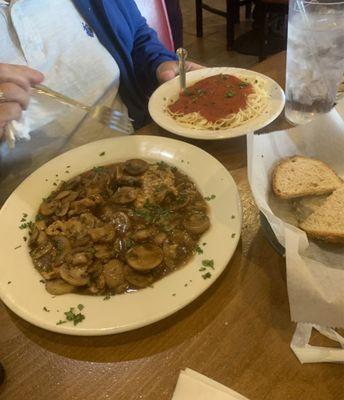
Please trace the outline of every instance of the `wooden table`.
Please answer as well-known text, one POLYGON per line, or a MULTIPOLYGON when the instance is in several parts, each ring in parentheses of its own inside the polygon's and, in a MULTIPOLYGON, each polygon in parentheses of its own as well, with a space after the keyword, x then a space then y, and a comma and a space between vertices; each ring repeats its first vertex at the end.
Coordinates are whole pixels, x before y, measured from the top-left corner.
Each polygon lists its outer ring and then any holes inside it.
MULTIPOLYGON (((5 384, 0 387, 0 399, 17 400, 23 397, 28 400, 63 399, 170 400, 180 370, 188 367, 196 370, 230 387, 246 396, 251 400, 317 400, 344 399, 344 366, 327 364, 301 365, 289 348, 295 325, 290 322, 285 273, 285 260, 274 252, 262 234, 259 223, 258 213, 251 196, 246 174, 246 146, 245 137, 231 140, 211 142, 190 141, 212 154, 229 169, 239 188, 243 206, 243 227, 241 241, 225 272, 209 290, 186 308, 165 320, 135 331, 106 337, 70 337, 52 333, 39 329, 20 319, 4 306, 0 304, 0 359, 5 367, 7 376, 5 384)), ((284 85, 285 54, 279 54, 257 65, 255 70, 266 74, 284 85)), ((138 133, 145 134, 170 135, 152 123, 138 133)), ((285 127, 285 123, 281 117, 270 129, 285 127)), ((324 338, 314 337, 315 344, 324 344, 324 338)))

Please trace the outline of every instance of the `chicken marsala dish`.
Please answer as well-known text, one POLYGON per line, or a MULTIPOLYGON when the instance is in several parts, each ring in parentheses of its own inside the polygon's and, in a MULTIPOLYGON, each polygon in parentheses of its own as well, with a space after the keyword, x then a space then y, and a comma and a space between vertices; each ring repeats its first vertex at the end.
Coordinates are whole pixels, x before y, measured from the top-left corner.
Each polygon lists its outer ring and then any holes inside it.
POLYGON ((62 183, 40 206, 35 223, 31 225, 29 245, 32 259, 36 268, 45 279, 47 292, 57 295, 73 292, 101 295, 108 294, 117 294, 146 287, 187 263, 194 253, 199 239, 209 227, 208 206, 192 181, 175 167, 171 167, 164 162, 150 163, 140 159, 133 159, 123 162, 94 168, 62 183))

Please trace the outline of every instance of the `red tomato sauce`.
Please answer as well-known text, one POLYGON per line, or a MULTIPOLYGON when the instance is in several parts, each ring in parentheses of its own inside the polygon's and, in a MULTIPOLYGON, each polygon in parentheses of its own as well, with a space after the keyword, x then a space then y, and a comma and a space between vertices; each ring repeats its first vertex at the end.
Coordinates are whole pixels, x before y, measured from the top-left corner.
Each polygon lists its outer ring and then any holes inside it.
POLYGON ((244 109, 247 104, 247 96, 253 92, 253 86, 245 82, 234 76, 226 74, 219 74, 201 80, 186 89, 180 96, 176 102, 168 106, 171 112, 175 113, 184 114, 195 112, 199 112, 204 118, 210 122, 214 122, 226 117, 231 114, 237 113, 240 109, 244 109))

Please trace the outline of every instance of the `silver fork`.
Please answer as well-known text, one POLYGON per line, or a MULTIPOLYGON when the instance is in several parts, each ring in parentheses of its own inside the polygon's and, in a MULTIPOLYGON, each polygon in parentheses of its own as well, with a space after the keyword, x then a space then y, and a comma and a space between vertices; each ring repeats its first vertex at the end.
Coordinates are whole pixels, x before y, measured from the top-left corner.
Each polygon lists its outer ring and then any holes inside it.
POLYGON ((132 132, 132 127, 130 121, 134 121, 130 117, 128 122, 128 117, 121 112, 107 106, 98 105, 94 106, 88 106, 80 102, 68 97, 49 88, 43 85, 39 84, 35 85, 34 89, 37 93, 46 95, 51 97, 64 104, 72 106, 77 107, 86 111, 89 115, 92 118, 111 129, 115 130, 124 134, 128 134, 132 132))

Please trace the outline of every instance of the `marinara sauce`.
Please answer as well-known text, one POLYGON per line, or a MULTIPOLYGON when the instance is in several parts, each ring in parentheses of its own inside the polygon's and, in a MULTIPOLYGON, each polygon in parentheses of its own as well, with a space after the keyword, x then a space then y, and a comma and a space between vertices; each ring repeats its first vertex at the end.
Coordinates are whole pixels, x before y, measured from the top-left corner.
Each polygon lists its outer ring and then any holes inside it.
POLYGON ((226 74, 218 74, 201 80, 186 89, 180 95, 179 99, 174 103, 168 106, 169 110, 173 113, 184 114, 188 114, 194 112, 199 112, 204 118, 210 122, 214 122, 226 117, 231 114, 237 113, 240 109, 244 109, 247 104, 247 96, 253 92, 253 86, 249 83, 245 82, 234 76, 226 74))

